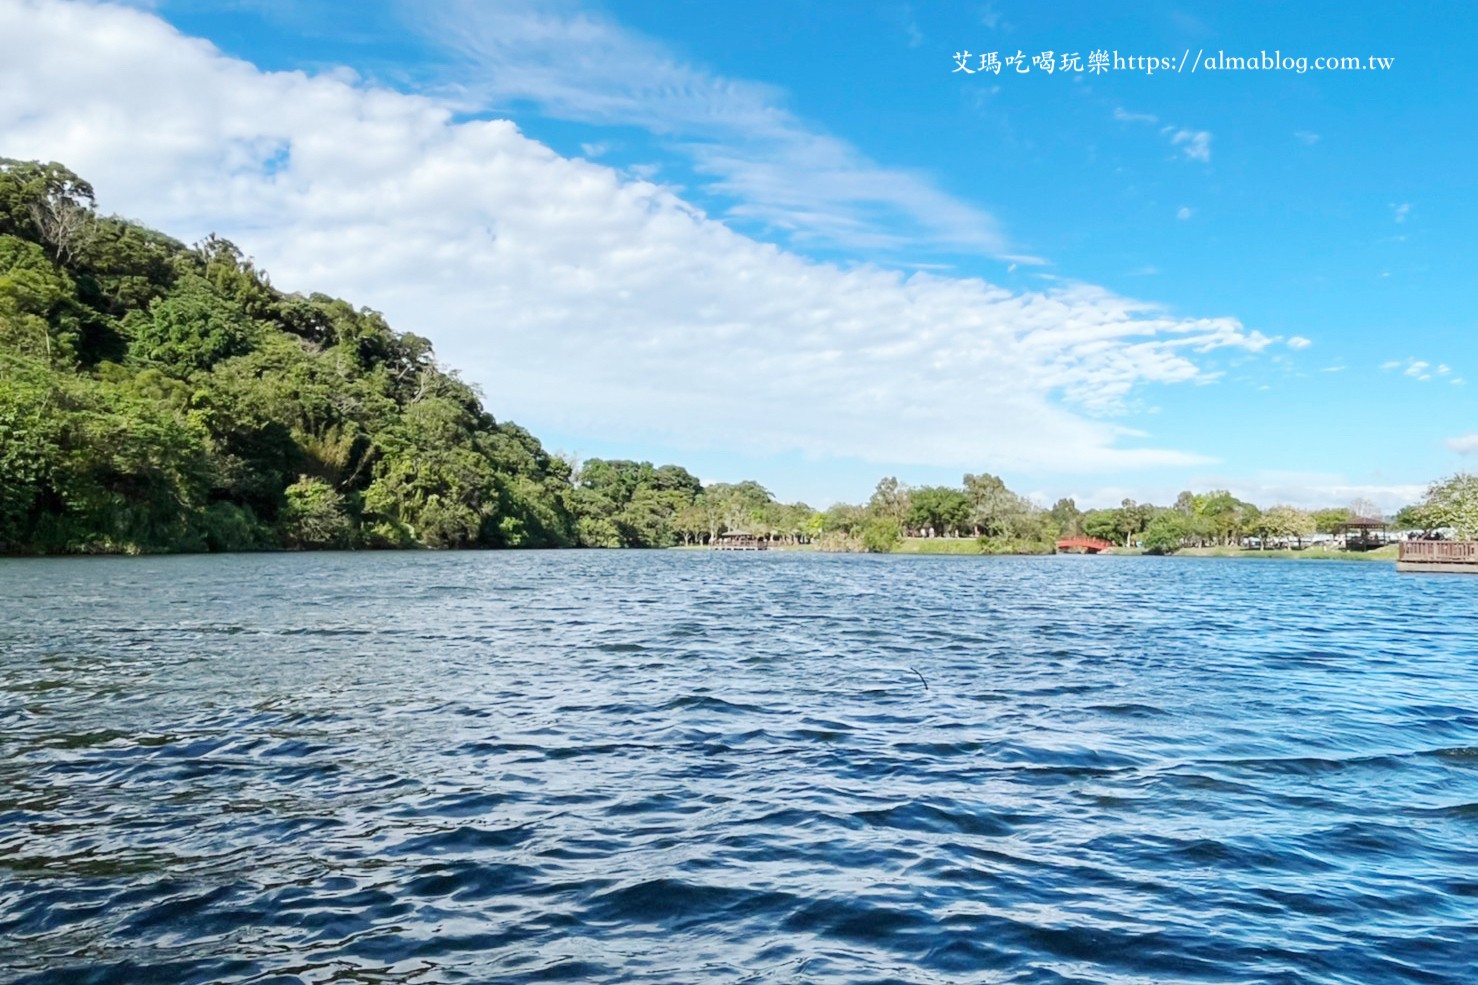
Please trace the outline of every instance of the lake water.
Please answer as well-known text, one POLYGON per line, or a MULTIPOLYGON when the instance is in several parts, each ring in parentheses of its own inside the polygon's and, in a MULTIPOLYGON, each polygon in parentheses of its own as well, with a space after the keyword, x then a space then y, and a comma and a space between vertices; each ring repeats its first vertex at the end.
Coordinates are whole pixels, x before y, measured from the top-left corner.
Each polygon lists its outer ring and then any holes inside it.
POLYGON ((1472 983, 1478 960, 1478 578, 1398 575, 1386 564, 1091 557, 931 558, 677 552, 346 554, 0 561, 0 980, 19 983, 642 981, 658 982, 1472 983))

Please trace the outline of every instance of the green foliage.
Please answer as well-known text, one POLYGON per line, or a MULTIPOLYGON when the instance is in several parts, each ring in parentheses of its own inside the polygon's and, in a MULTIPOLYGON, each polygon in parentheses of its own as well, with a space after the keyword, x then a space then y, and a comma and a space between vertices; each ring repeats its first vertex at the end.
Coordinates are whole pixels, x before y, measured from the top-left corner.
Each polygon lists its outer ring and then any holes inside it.
POLYGON ((1172 510, 1160 511, 1149 523, 1142 536, 1141 542, 1148 553, 1162 555, 1172 554, 1183 546, 1186 535, 1186 517, 1172 510))
POLYGON ((299 480, 285 490, 285 504, 281 518, 284 538, 288 546, 301 549, 348 547, 352 528, 345 509, 344 497, 322 479, 302 475, 299 480))
POLYGON ((138 311, 123 323, 132 338, 129 350, 132 357, 145 362, 158 364, 173 374, 186 375, 191 371, 207 369, 224 358, 243 353, 250 348, 252 322, 238 307, 219 295, 204 278, 193 275, 184 279, 174 293, 151 301, 147 316, 138 311))
POLYGON ((866 522, 861 532, 861 546, 864 551, 870 553, 890 553, 902 540, 902 531, 897 521, 886 518, 874 518, 866 522))
POLYGON ((1057 501, 1049 512, 1059 536, 1066 537, 1077 536, 1083 534, 1083 515, 1073 498, 1062 498, 1057 501))
MULTIPOLYGON (((700 505, 701 483, 683 468, 671 465, 655 467, 649 462, 591 459, 580 468, 569 500, 577 522, 577 541, 584 547, 667 547, 695 541, 703 535, 710 519, 700 505)), ((768 503, 769 495, 765 492, 763 500, 768 503)))
MULTIPOLYGON (((0 161, 0 550, 11 552, 128 552, 367 546, 561 546, 575 542, 569 470, 525 431, 487 415, 473 389, 437 365, 425 338, 393 332, 378 314, 323 295, 283 295, 229 242, 213 237, 193 249, 125 220, 96 215, 87 183, 58 165, 0 161)), ((655 479, 658 489, 697 490, 696 479, 670 467, 655 479)), ((646 502, 638 504, 633 526, 651 525, 646 502)))
POLYGON ((953 537, 966 528, 970 517, 970 500, 963 491, 943 486, 920 487, 911 491, 909 508, 906 521, 908 528, 915 530, 927 530, 937 537, 953 537))
POLYGON ((10 235, 0 235, 0 345, 13 352, 66 365, 74 360, 81 327, 75 285, 70 277, 53 263, 39 245, 10 235))
POLYGON ((1261 514, 1256 525, 1265 547, 1268 540, 1292 540, 1301 544, 1304 539, 1313 535, 1316 530, 1316 522, 1313 515, 1308 512, 1289 505, 1274 505, 1261 514))
POLYGON ((1122 544, 1123 542, 1116 510, 1102 509, 1092 509, 1083 514, 1081 518, 1081 529, 1087 536, 1122 544))
POLYGON ((868 514, 872 517, 891 521, 901 528, 911 511, 911 492, 909 487, 899 482, 896 477, 885 477, 879 481, 867 507, 868 514))
POLYGON ((1432 483, 1419 507, 1423 527, 1430 529, 1451 528, 1459 539, 1468 540, 1478 538, 1478 475, 1462 472, 1432 483))
POLYGON ((1321 509, 1313 512, 1312 516, 1315 522, 1317 533, 1333 534, 1337 532, 1342 524, 1349 522, 1353 518, 1351 511, 1346 507, 1321 509))

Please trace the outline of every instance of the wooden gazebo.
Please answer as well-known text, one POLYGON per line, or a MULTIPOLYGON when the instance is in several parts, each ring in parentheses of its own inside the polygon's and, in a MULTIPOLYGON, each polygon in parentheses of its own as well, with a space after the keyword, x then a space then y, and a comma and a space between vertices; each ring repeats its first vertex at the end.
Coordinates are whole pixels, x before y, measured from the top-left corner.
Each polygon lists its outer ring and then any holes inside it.
POLYGON ((736 530, 725 532, 713 539, 710 546, 715 550, 765 550, 769 547, 767 541, 751 533, 736 530))

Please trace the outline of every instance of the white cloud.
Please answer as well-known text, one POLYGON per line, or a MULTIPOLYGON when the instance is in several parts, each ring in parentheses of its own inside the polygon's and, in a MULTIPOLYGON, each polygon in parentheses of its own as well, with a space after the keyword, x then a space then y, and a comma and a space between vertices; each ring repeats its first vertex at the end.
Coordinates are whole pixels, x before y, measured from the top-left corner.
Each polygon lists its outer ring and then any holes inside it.
POLYGON ((1210 143, 1213 135, 1208 131, 1195 131, 1184 129, 1166 128, 1166 132, 1174 131, 1170 137, 1171 143, 1179 148, 1190 159, 1209 163, 1211 156, 1210 143))
POLYGON ((1290 349, 1299 350, 1305 349, 1312 345, 1312 340, 1302 336, 1296 335, 1289 337, 1286 344, 1290 349))
POLYGON ((905 4, 902 10, 903 26, 907 44, 911 48, 918 48, 924 43, 925 38, 918 24, 911 5, 905 4))
POLYGON ((1412 207, 1410 203, 1402 203, 1398 205, 1392 205, 1393 215, 1394 221, 1398 224, 1404 223, 1407 219, 1410 213, 1412 207))
POLYGON ((656 438, 698 446, 845 456, 901 464, 1088 471, 1205 461, 1187 450, 1143 447, 1136 434, 1110 420, 1146 384, 1205 383, 1217 378, 1214 352, 1257 353, 1271 340, 1229 318, 1185 318, 1093 286, 1062 282, 1048 290, 1016 293, 979 280, 820 263, 739 235, 666 189, 585 160, 563 158, 504 120, 459 121, 452 104, 366 85, 345 73, 265 72, 178 33, 149 14, 113 6, 52 3, 0 4, 0 128, 8 155, 63 160, 95 183, 103 203, 189 240, 213 231, 235 238, 285 289, 325 290, 383 310, 395 326, 433 338, 443 358, 484 387, 491 410, 532 426, 621 442, 656 438))
POLYGON ((1478 454, 1478 432, 1471 432, 1464 435, 1448 439, 1445 443, 1448 448, 1460 455, 1464 456, 1478 454))
POLYGON ((1321 138, 1319 134, 1308 131, 1295 131, 1293 135, 1295 139, 1307 146, 1312 146, 1317 143, 1321 138))
MULTIPOLYGON (((1160 128, 1160 133, 1164 136, 1189 159, 1209 163, 1211 158, 1211 141, 1213 136, 1209 131, 1184 128, 1173 125, 1167 125, 1160 128)), ((1111 117, 1118 122, 1133 123, 1158 124, 1159 118, 1153 114, 1132 112, 1116 106, 1111 117)))
POLYGON ((1127 111, 1121 107, 1116 107, 1113 112, 1113 119, 1120 122, 1126 122, 1154 124, 1158 122, 1158 117, 1152 114, 1127 111))
MULTIPOLYGON (((1389 360, 1381 364, 1380 368, 1384 371, 1400 369, 1403 376, 1422 382, 1430 381, 1437 377, 1446 377, 1452 374, 1452 368, 1446 364, 1439 364, 1434 367, 1429 361, 1409 357, 1404 360, 1389 360)), ((1461 383, 1461 378, 1452 378, 1452 382, 1461 383)))
POLYGON ((878 250, 930 246, 1005 256, 1012 251, 993 216, 943 192, 921 173, 879 165, 846 142, 814 129, 784 106, 784 94, 771 85, 725 77, 688 63, 656 41, 629 30, 599 14, 565 4, 512 0, 495 4, 458 0, 426 8, 434 36, 462 58, 456 74, 468 97, 503 107, 532 104, 550 116, 599 126, 638 127, 653 134, 686 158, 706 181, 705 189, 735 202, 727 215, 760 223, 804 243, 815 242, 878 250))
POLYGON ((1183 221, 1189 219, 1193 216, 1194 212, 1192 208, 1183 206, 1179 208, 1176 214, 1176 218, 1183 221))
POLYGON ((1346 506, 1358 499, 1369 499, 1387 514, 1420 500, 1426 487, 1412 483, 1390 483, 1352 482, 1335 474, 1310 472, 1270 472, 1248 478, 1210 472, 1190 474, 1181 483, 1148 485, 1115 485, 1068 492, 1082 509, 1118 506, 1124 498, 1163 506, 1172 504, 1183 489, 1201 492, 1224 488, 1240 499, 1264 507, 1286 503, 1306 510, 1346 506))
POLYGON ((1334 474, 1308 472, 1266 472, 1249 480, 1210 476, 1198 477, 1189 487, 1194 489, 1227 488, 1240 498, 1259 505, 1287 504, 1307 509, 1346 506, 1357 500, 1370 500, 1388 514, 1419 500, 1425 491, 1425 486, 1411 483, 1389 483, 1353 482, 1334 474))

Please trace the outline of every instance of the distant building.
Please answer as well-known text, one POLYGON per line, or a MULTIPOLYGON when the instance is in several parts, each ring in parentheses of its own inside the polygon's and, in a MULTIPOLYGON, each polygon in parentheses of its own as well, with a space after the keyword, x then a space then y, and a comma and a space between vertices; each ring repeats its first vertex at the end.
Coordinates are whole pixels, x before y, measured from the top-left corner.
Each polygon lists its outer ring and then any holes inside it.
POLYGON ((727 531, 712 540, 710 547, 715 550, 768 550, 768 542, 758 536, 742 531, 727 531))

